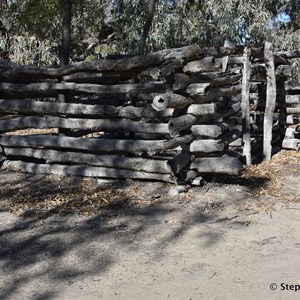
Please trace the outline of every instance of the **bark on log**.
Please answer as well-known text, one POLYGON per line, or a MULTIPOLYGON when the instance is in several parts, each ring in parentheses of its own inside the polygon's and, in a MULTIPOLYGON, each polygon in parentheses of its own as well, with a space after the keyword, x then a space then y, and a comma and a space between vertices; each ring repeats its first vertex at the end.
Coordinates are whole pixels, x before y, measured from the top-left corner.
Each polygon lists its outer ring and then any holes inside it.
POLYGON ((195 101, 193 99, 189 98, 176 94, 170 93, 166 93, 168 94, 161 94, 154 97, 152 105, 153 109, 157 111, 161 111, 166 109, 167 108, 174 108, 178 109, 186 107, 186 106, 191 104, 195 101))
POLYGON ((170 119, 170 120, 168 123, 168 128, 169 132, 172 137, 176 136, 178 133, 184 130, 189 128, 197 122, 197 118, 194 115, 188 114, 174 118, 170 119))
POLYGON ((58 149, 62 149, 85 150, 97 153, 104 152, 104 153, 121 152, 126 152, 138 155, 145 153, 152 155, 162 152, 168 149, 173 149, 181 145, 188 143, 193 139, 192 135, 181 136, 168 140, 137 141, 135 140, 116 140, 101 138, 93 138, 87 139, 62 136, 36 135, 29 136, 2 136, 0 139, 0 145, 10 147, 40 147, 58 149))
POLYGON ((78 176, 89 177, 110 178, 114 178, 125 179, 129 178, 134 179, 143 179, 161 181, 174 183, 174 179, 172 175, 164 174, 159 174, 136 171, 121 169, 108 168, 100 167, 78 166, 61 165, 53 164, 55 165, 41 164, 31 163, 19 161, 5 161, 3 164, 2 169, 19 172, 35 173, 48 174, 55 174, 65 176, 78 176))
POLYGON ((295 139, 285 138, 284 140, 283 138, 282 147, 283 149, 296 150, 300 150, 300 139, 295 139))
POLYGON ((275 73, 277 77, 281 77, 281 78, 285 79, 292 76, 292 66, 290 65, 281 65, 276 68, 276 72, 275 73))
POLYGON ((292 80, 292 81, 285 82, 285 90, 288 91, 293 91, 300 90, 300 82, 296 80, 292 80))
POLYGON ((41 96, 54 96, 59 93, 68 91, 74 94, 134 94, 150 92, 151 93, 161 93, 170 92, 170 88, 166 84, 158 82, 135 83, 131 84, 107 85, 90 84, 86 83, 79 84, 66 82, 58 83, 54 83, 45 82, 41 83, 24 84, 4 83, 0 83, 0 90, 2 97, 9 98, 24 97, 24 95, 29 98, 41 96))
POLYGON ((189 84, 196 83, 210 83, 210 86, 219 86, 231 84, 236 82, 241 78, 241 74, 233 74, 226 72, 222 73, 214 74, 196 74, 198 75, 193 74, 187 75, 188 74, 177 73, 174 75, 173 80, 172 89, 175 91, 185 89, 189 84))
POLYGON ((195 83, 191 84, 187 87, 186 92, 192 96, 197 95, 203 95, 208 93, 209 89, 210 83, 195 83))
POLYGON ((222 63, 222 59, 216 59, 216 58, 212 56, 213 57, 206 57, 199 60, 195 60, 188 63, 187 63, 183 69, 183 72, 186 73, 199 73, 219 71, 220 70, 221 72, 222 63))
POLYGON ((209 153, 220 152, 224 150, 224 144, 222 141, 218 140, 194 140, 190 145, 190 152, 193 153, 209 153))
POLYGON ((211 173, 225 174, 234 175, 239 175, 241 174, 243 170, 243 166, 241 162, 238 158, 229 156, 225 155, 221 157, 212 157, 200 158, 196 158, 194 162, 192 162, 191 167, 193 169, 197 169, 200 174, 211 173))
POLYGON ((52 115, 83 116, 81 115, 97 116, 120 117, 130 119, 144 119, 148 120, 160 118, 167 118, 172 116, 174 111, 173 109, 168 109, 158 112, 149 107, 118 106, 120 107, 109 105, 95 105, 67 103, 60 103, 44 102, 33 100, 25 100, 21 99, 5 100, 0 100, 0 112, 7 113, 35 114, 52 115))
POLYGON ((195 94, 196 90, 195 89, 191 95, 195 101, 195 103, 203 103, 213 101, 225 96, 233 96, 237 95, 241 92, 241 88, 240 84, 235 86, 231 86, 215 87, 210 87, 209 91, 205 94, 195 94))
POLYGON ((242 102, 241 106, 242 112, 242 120, 243 142, 243 154, 246 159, 246 165, 251 165, 251 138, 250 133, 251 135, 250 118, 250 82, 251 64, 250 59, 251 49, 246 46, 244 50, 243 63, 243 68, 242 91, 242 102))
POLYGON ((275 108, 276 100, 276 78, 275 73, 274 56, 273 47, 272 43, 265 42, 265 59, 267 75, 267 95, 265 112, 264 119, 263 145, 263 150, 264 160, 268 161, 271 160, 272 150, 272 144, 271 146, 272 137, 273 117, 275 108))
POLYGON ((100 155, 90 154, 79 152, 65 152, 47 149, 19 148, 11 148, 5 147, 3 153, 6 156, 16 156, 31 157, 39 159, 44 159, 47 164, 52 164, 56 163, 65 164, 83 164, 92 166, 105 167, 120 169, 124 169, 153 173, 171 174, 171 168, 167 160, 158 160, 142 158, 132 158, 119 155, 100 155))
POLYGON ((152 123, 145 123, 137 121, 118 119, 113 120, 107 119, 89 119, 69 118, 65 118, 49 116, 45 117, 31 116, 26 116, 7 120, 0 120, 0 132, 11 131, 20 129, 33 128, 39 129, 58 128, 68 129, 89 130, 98 130, 105 131, 109 132, 119 130, 123 130, 131 132, 150 133, 159 133, 168 134, 168 124, 152 123))
POLYGON ((208 49, 203 52, 197 44, 185 47, 173 49, 168 49, 144 55, 137 56, 129 58, 117 59, 107 59, 94 62, 82 62, 76 63, 60 68, 52 68, 29 66, 18 66, 14 65, 6 66, 0 63, 0 67, 9 75, 20 76, 30 76, 34 78, 58 78, 79 72, 104 73, 107 75, 119 73, 131 73, 132 76, 141 72, 141 70, 148 68, 152 66, 157 66, 167 61, 171 61, 174 59, 182 59, 185 61, 189 61, 200 57, 204 55, 208 52, 208 49))

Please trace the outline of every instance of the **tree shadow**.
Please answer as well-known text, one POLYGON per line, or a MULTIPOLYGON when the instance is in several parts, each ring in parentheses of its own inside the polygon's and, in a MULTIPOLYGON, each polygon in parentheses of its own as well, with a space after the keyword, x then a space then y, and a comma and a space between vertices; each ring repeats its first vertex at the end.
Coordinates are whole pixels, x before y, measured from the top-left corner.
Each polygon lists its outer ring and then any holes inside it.
MULTIPOLYGON (((144 182, 120 181, 102 181, 97 185, 95 179, 90 182, 76 177, 61 178, 14 173, 16 177, 6 172, 6 177, 1 178, 1 201, 13 202, 17 205, 33 205, 35 209, 27 208, 19 213, 19 217, 9 215, 10 220, 3 220, 3 225, 0 231, 0 262, 1 270, 0 277, 4 278, 0 286, 0 299, 12 299, 26 291, 26 295, 35 299, 52 299, 58 297, 60 291, 65 286, 89 276, 104 276, 110 268, 119 263, 121 259, 115 251, 122 249, 129 251, 137 251, 141 250, 143 239, 152 238, 156 235, 155 230, 160 230, 158 226, 171 224, 164 235, 157 234, 157 242, 150 245, 154 256, 159 257, 163 252, 163 245, 176 242, 187 233, 191 227, 207 224, 218 217, 218 210, 212 210, 206 211, 204 206, 189 212, 188 221, 179 222, 174 225, 169 218, 174 208, 171 204, 176 202, 177 210, 180 199, 170 199, 166 192, 171 185, 153 183, 151 187, 140 195, 139 189, 143 186, 144 182), (47 209, 40 204, 54 198, 58 195, 67 197, 66 201, 57 201, 54 207, 47 209), (80 210, 90 209, 94 205, 98 205, 96 214, 83 216, 75 212, 80 210), (91 183, 90 190, 84 186, 91 183), (37 287, 28 291, 29 287, 37 287)), ((208 248, 220 240, 220 235, 208 230, 202 234, 207 241, 204 246, 208 248)), ((6 210, 2 206, 2 212, 6 210)))

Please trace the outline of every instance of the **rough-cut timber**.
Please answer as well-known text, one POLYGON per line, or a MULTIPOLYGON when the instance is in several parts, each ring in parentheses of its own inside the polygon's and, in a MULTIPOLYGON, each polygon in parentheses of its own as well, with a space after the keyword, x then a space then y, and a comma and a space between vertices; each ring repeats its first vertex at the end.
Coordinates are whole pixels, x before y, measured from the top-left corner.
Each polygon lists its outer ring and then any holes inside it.
POLYGON ((296 150, 300 150, 300 139, 289 138, 285 138, 284 140, 283 138, 282 147, 283 149, 296 150))
POLYGON ((210 57, 206 57, 199 60, 195 60, 186 64, 182 71, 185 73, 195 73, 208 72, 221 71, 222 61, 221 59, 214 59, 216 58, 212 56, 210 57))
POLYGON ((190 145, 190 152, 195 153, 209 153, 220 152, 224 150, 224 144, 222 141, 218 140, 211 140, 207 139, 209 140, 194 140, 190 145))
POLYGON ((136 179, 143 179, 161 181, 174 183, 174 177, 169 174, 159 174, 128 170, 126 169, 119 169, 99 167, 81 166, 60 165, 56 164, 53 165, 45 164, 30 163, 21 161, 11 161, 7 160, 2 164, 2 169, 19 172, 37 173, 46 174, 55 174, 65 176, 71 175, 74 176, 92 177, 109 178, 114 178, 125 179, 129 178, 136 179))
MULTIPOLYGON (((92 166, 105 167, 120 169, 125 169, 144 172, 155 173, 170 174, 171 168, 167 160, 157 160, 145 158, 136 158, 128 157, 120 155, 100 155, 77 152, 68 151, 68 152, 59 151, 48 149, 20 148, 11 148, 5 147, 3 153, 4 155, 9 156, 16 156, 31 157, 44 160, 50 164, 58 163, 69 164, 83 164, 92 166)), ((173 166, 176 167, 176 164, 173 166)))
POLYGON ((170 88, 166 84, 159 82, 134 83, 132 84, 106 85, 102 85, 85 83, 72 83, 68 82, 56 83, 43 82, 41 83, 21 84, 9 83, 0 83, 0 91, 3 97, 8 98, 12 98, 21 97, 25 95, 32 98, 42 96, 54 96, 61 92, 69 91, 76 95, 83 94, 125 94, 150 93, 161 93, 170 91, 170 88))
POLYGON ((263 150, 264 160, 268 161, 271 160, 272 150, 272 144, 271 146, 272 137, 273 117, 275 108, 276 100, 276 78, 275 73, 274 56, 273 47, 272 43, 265 42, 265 60, 267 76, 267 90, 266 103, 264 119, 263 143, 263 150))
POLYGON ((131 153, 139 155, 146 153, 150 155, 154 155, 165 150, 175 148, 178 146, 188 143, 193 139, 192 135, 182 136, 167 140, 143 140, 139 141, 135 140, 108 139, 102 138, 91 138, 87 139, 62 136, 36 135, 32 135, 30 136, 2 136, 0 139, 0 145, 11 147, 42 147, 56 149, 60 149, 87 150, 93 152, 102 152, 106 153, 119 152, 131 153))
POLYGON ((21 99, 1 100, 0 98, 0 112, 5 113, 39 114, 46 115, 55 115, 78 116, 99 116, 116 117, 130 119, 139 119, 149 120, 159 118, 167 118, 173 116, 173 109, 165 109, 164 111, 158 112, 149 107, 118 106, 106 105, 95 105, 67 103, 62 103, 44 102, 27 99, 21 99))
POLYGON ((200 174, 211 173, 229 174, 232 175, 240 175, 243 170, 243 166, 239 159, 226 155, 221 156, 223 157, 212 157, 196 158, 194 162, 192 162, 191 167, 193 169, 197 169, 200 174))

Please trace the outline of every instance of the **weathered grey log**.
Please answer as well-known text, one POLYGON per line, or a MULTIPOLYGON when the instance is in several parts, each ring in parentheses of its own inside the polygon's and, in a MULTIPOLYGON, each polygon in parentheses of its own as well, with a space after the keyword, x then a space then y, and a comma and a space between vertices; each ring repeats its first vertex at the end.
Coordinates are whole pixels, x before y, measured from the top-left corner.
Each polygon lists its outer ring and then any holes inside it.
MULTIPOLYGON (((104 72, 108 74, 124 73, 129 72, 133 75, 141 72, 141 69, 145 69, 150 67, 159 65, 167 61, 171 61, 174 59, 182 59, 185 61, 189 61, 202 56, 208 53, 209 49, 201 50, 198 44, 174 49, 168 49, 144 55, 120 59, 107 59, 90 62, 82 62, 71 64, 61 68, 52 68, 29 66, 20 66, 16 65, 12 66, 5 66, 1 63, 0 66, 3 70, 10 75, 29 76, 43 78, 47 77, 52 78, 61 77, 80 72, 91 72, 99 73, 104 72)), ((216 52, 213 48, 210 51, 216 52)), ((221 52, 222 48, 218 51, 221 52)))
POLYGON ((177 108, 177 109, 186 107, 186 106, 191 104, 195 101, 193 99, 182 96, 177 94, 171 93, 167 93, 165 94, 161 94, 154 97, 152 104, 153 109, 157 111, 161 111, 166 109, 167 108, 177 108))
POLYGON ((195 91, 196 93, 196 90, 194 90, 193 94, 191 94, 195 100, 195 102, 202 103, 207 102, 218 99, 225 96, 233 96, 238 95, 241 91, 241 85, 236 85, 232 86, 214 87, 210 87, 209 91, 205 94, 194 94, 195 91))
POLYGON ((217 86, 226 85, 237 82, 241 77, 241 75, 239 74, 233 74, 226 72, 222 73, 214 74, 196 74, 198 75, 192 74, 189 75, 181 73, 176 73, 173 78, 172 90, 176 91, 181 90, 186 88, 189 84, 196 83, 210 83, 210 86, 217 86))
POLYGON ((200 174, 211 173, 225 174, 234 175, 239 175, 242 173, 243 169, 243 165, 239 159, 235 157, 233 157, 226 155, 221 156, 223 157, 214 157, 196 158, 194 162, 191 163, 191 168, 193 169, 197 169, 200 174))
POLYGON ((172 175, 164 174, 159 174, 136 171, 121 169, 98 167, 80 166, 60 165, 56 164, 52 165, 44 164, 31 163, 20 161, 7 161, 3 162, 2 169, 19 172, 25 172, 39 174, 55 174, 65 176, 79 176, 88 177, 111 178, 116 178, 125 179, 129 178, 136 179, 143 179, 161 181, 174 183, 174 179, 172 175))
POLYGON ((277 55, 287 59, 300 58, 300 51, 294 50, 296 51, 279 51, 275 52, 276 54, 277 55))
POLYGON ((223 131, 224 131, 237 125, 237 124, 236 120, 232 119, 225 122, 217 122, 214 124, 205 125, 205 124, 198 125, 194 125, 190 128, 194 136, 197 137, 211 138, 215 138, 221 135, 223 131))
POLYGON ((67 103, 62 103, 44 102, 33 100, 16 99, 10 100, 0 100, 0 112, 7 113, 36 114, 50 115, 83 116, 81 115, 99 116, 120 117, 130 119, 139 119, 149 120, 159 118, 167 118, 172 116, 174 111, 173 109, 168 109, 158 112, 149 107, 118 106, 120 107, 109 105, 95 105, 67 103))
POLYGON ((285 98, 285 102, 288 104, 300 104, 300 95, 286 95, 285 98))
POLYGON ((175 118, 171 118, 169 122, 168 123, 168 128, 169 132, 172 137, 176 136, 180 131, 184 130, 189 128, 197 122, 197 118, 193 115, 190 114, 186 114, 175 118))
POLYGON ((170 166, 170 170, 171 168, 173 174, 177 174, 184 168, 185 168, 190 161, 191 157, 191 155, 189 151, 181 150, 176 156, 170 160, 169 159, 168 165, 170 166))
POLYGON ((206 115, 198 116, 197 119, 198 124, 206 123, 210 123, 215 121, 219 119, 227 117, 232 116, 238 117, 239 116, 241 104, 239 102, 232 105, 227 106, 218 108, 218 112, 216 114, 210 115, 206 115))
POLYGON ((300 117, 299 117, 295 115, 288 115, 285 117, 280 118, 280 123, 283 125, 288 125, 299 124, 300 122, 300 117))
POLYGON ((0 132, 10 131, 19 129, 34 128, 40 129, 55 128, 73 129, 86 130, 98 130, 105 131, 109 132, 117 130, 125 130, 131 132, 154 133, 152 132, 167 134, 168 132, 168 124, 154 123, 146 123, 142 122, 123 119, 116 119, 112 120, 108 119, 88 119, 70 118, 66 118, 50 116, 41 117, 35 116, 26 116, 24 117, 17 117, 13 119, 5 120, 0 120, 0 132))
POLYGON ((171 168, 167 160, 158 160, 143 158, 134 158, 118 155, 100 155, 90 154, 79 152, 73 152, 71 151, 65 152, 48 149, 20 148, 13 148, 5 147, 2 153, 6 156, 18 156, 35 158, 40 159, 44 159, 47 164, 61 163, 64 164, 83 164, 93 166, 114 168, 121 169, 127 169, 137 171, 147 172, 152 173, 157 173, 170 174, 171 168))
POLYGON ((292 81, 285 82, 285 90, 287 91, 291 91, 300 90, 300 82, 296 80, 290 80, 292 81))
POLYGON ((224 150, 224 144, 222 141, 218 140, 211 140, 207 139, 209 140, 194 140, 190 145, 190 152, 193 153, 209 153, 220 152, 224 150))
POLYGON ((163 140, 171 138, 169 132, 165 134, 161 133, 134 133, 134 139, 137 140, 163 140))
POLYGON ((208 104, 193 104, 188 107, 187 112, 188 114, 192 114, 196 116, 209 115, 213 115, 217 113, 218 112, 218 108, 222 106, 215 103, 210 103, 208 104))
POLYGON ((144 141, 112 139, 98 138, 90 138, 86 139, 63 136, 35 135, 31 135, 27 136, 2 136, 0 139, 0 145, 10 147, 40 147, 58 149, 71 149, 92 151, 96 153, 105 152, 103 153, 124 152, 133 153, 137 155, 140 155, 144 153, 151 155, 162 152, 168 149, 172 149, 184 144, 188 143, 193 139, 192 135, 189 135, 177 137, 170 140, 148 140, 144 141))
POLYGON ((275 73, 274 56, 273 45, 269 42, 265 42, 265 58, 267 77, 267 89, 266 104, 264 118, 263 144, 263 150, 264 160, 268 161, 271 160, 272 151, 272 147, 271 143, 272 139, 272 135, 273 117, 275 108, 276 100, 276 78, 275 73))
POLYGON ((208 90, 209 92, 210 83, 192 83, 187 87, 186 92, 192 96, 197 95, 202 95, 207 94, 208 90))
POLYGON ((275 73, 277 77, 280 77, 287 78, 292 76, 292 66, 290 65, 279 65, 276 69, 275 73))
POLYGON ((283 149, 296 150, 300 150, 300 139, 288 138, 284 138, 282 142, 282 147, 283 149))
POLYGON ((286 109, 286 113, 289 114, 300 114, 300 105, 296 105, 298 106, 291 107, 287 107, 286 109))
POLYGON ((251 135, 250 118, 250 82, 251 64, 250 59, 251 49, 246 46, 244 50, 243 61, 243 67, 242 90, 242 102, 241 106, 242 114, 242 121, 243 143, 243 154, 246 159, 246 165, 251 165, 251 138, 250 133, 251 135))
POLYGON ((161 78, 164 78, 175 72, 175 71, 180 69, 183 67, 184 61, 183 59, 173 59, 175 60, 168 61, 160 65, 150 69, 144 71, 140 74, 138 76, 139 78, 148 77, 150 76, 152 79, 157 80, 161 78))
POLYGON ((221 72, 222 60, 223 59, 216 59, 216 58, 212 56, 210 57, 206 57, 199 60, 195 60, 188 63, 187 63, 183 69, 183 72, 186 73, 198 73, 218 71, 220 70, 221 72))
POLYGON ((48 96, 52 96, 58 93, 68 91, 73 93, 71 94, 134 94, 150 92, 151 93, 160 93, 169 92, 170 90, 167 84, 159 82, 134 83, 130 84, 108 85, 103 85, 84 83, 72 83, 68 82, 56 83, 42 82, 44 83, 21 84, 7 83, 0 83, 0 91, 3 97, 14 98, 26 95, 26 97, 48 96))

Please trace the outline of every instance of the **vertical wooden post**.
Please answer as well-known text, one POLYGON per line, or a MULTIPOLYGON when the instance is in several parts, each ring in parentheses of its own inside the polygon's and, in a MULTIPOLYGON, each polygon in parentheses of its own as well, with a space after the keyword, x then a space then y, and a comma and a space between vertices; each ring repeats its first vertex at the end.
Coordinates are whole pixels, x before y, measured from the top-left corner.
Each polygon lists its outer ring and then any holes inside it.
POLYGON ((251 64, 250 60, 251 50, 247 45, 244 49, 243 62, 243 66, 242 89, 242 101, 241 105, 242 113, 242 121, 243 143, 243 154, 246 159, 246 165, 251 165, 251 147, 250 124, 250 102, 249 104, 250 98, 250 80, 251 64))
POLYGON ((266 102, 264 118, 263 141, 263 151, 264 161, 268 161, 271 160, 272 148, 271 142, 272 142, 273 117, 275 109, 276 99, 276 80, 274 60, 274 51, 272 43, 266 41, 265 44, 264 56, 266 69, 267 81, 266 102))

